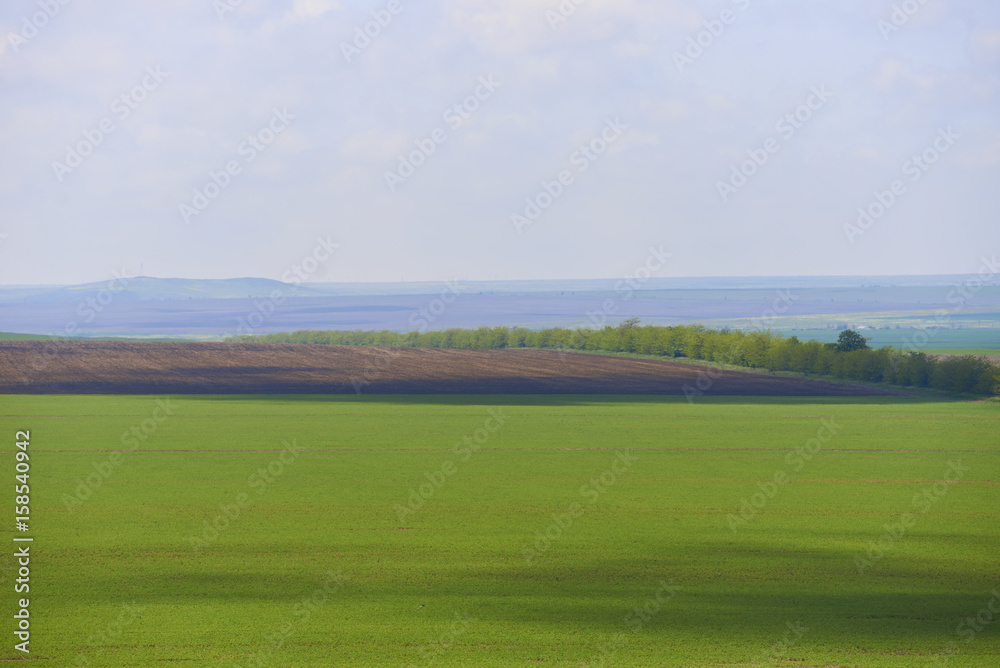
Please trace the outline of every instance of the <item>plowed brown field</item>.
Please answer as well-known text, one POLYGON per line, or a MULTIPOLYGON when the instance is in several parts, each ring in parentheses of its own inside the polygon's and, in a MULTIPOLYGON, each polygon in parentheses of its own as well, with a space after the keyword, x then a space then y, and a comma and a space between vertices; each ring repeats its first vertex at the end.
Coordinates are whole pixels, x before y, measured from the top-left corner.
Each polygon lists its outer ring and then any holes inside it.
POLYGON ((172 394, 372 393, 377 394, 684 394, 684 386, 699 387, 712 395, 766 396, 856 396, 897 394, 886 390, 810 380, 712 369, 668 361, 531 350, 466 350, 267 344, 0 341, 0 394, 172 394))

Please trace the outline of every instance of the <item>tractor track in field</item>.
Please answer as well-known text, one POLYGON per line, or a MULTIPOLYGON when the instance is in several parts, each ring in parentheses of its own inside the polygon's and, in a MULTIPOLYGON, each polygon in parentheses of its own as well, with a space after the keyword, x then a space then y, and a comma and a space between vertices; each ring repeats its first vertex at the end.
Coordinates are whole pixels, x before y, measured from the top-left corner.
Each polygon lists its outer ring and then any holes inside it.
POLYGON ((718 369, 669 361, 537 350, 470 350, 282 344, 122 342, 110 341, 0 341, 0 394, 206 394, 210 395, 285 394, 442 394, 465 395, 517 394, 570 395, 690 395, 694 402, 700 396, 788 396, 815 397, 903 396, 894 390, 816 380, 718 369))

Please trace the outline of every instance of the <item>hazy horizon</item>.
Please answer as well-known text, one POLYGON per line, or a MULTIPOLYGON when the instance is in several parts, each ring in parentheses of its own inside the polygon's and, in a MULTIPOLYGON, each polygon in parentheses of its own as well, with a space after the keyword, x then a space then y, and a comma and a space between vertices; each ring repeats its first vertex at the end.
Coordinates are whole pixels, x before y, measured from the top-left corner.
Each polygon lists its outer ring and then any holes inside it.
MULTIPOLYGON (((124 278, 128 281, 143 279, 170 281, 238 281, 269 280, 293 285, 310 286, 369 284, 374 285, 438 285, 450 283, 486 284, 493 283, 562 283, 609 282, 620 281, 629 277, 615 276, 604 276, 588 278, 571 277, 543 279, 539 278, 495 279, 484 280, 463 278, 455 278, 443 280, 411 281, 313 281, 309 280, 289 281, 263 276, 234 276, 217 278, 170 276, 131 275, 127 273, 117 272, 105 278, 83 283, 1 283, 0 288, 61 287, 69 287, 102 284, 124 278)), ((762 275, 702 276, 654 276, 643 280, 637 289, 651 289, 648 284, 687 280, 700 281, 768 280, 805 279, 819 280, 830 279, 928 279, 977 276, 976 272, 961 273, 913 274, 872 274, 762 275)), ((1000 277, 991 277, 986 284, 990 285, 1000 281, 1000 277)))

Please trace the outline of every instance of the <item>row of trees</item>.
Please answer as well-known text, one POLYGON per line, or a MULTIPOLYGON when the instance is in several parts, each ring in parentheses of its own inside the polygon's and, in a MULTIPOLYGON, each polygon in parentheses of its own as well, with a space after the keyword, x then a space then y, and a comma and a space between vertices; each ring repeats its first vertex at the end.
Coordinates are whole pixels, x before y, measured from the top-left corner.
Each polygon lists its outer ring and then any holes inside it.
POLYGON ((633 353, 711 361, 751 368, 796 372, 845 379, 985 394, 1000 393, 1000 368, 982 357, 966 356, 945 358, 887 347, 872 350, 861 335, 851 330, 841 332, 837 343, 827 344, 780 336, 768 331, 741 331, 708 329, 702 326, 641 326, 632 318, 618 326, 599 329, 554 328, 539 330, 502 327, 402 333, 387 331, 301 331, 290 333, 232 337, 231 341, 252 342, 477 349, 534 348, 633 353))

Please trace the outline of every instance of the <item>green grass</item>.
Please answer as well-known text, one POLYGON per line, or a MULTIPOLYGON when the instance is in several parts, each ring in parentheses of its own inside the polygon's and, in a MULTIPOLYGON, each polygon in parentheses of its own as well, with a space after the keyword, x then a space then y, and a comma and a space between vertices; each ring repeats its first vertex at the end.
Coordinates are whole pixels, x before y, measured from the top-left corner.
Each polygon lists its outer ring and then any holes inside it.
POLYGON ((67 337, 5 332, 0 332, 0 341, 132 341, 155 342, 182 342, 208 340, 217 340, 217 336, 195 335, 184 337, 158 337, 124 336, 82 337, 67 337))
POLYGON ((968 349, 958 348, 937 348, 933 349, 928 349, 922 352, 941 354, 976 355, 1000 355, 1000 348, 972 348, 968 349))
MULTIPOLYGON (((90 666, 251 665, 262 652, 273 666, 423 666, 435 647, 434 665, 629 666, 933 666, 933 655, 957 647, 949 667, 1000 664, 1000 619, 968 641, 956 631, 963 618, 976 615, 1000 588, 996 554, 1000 538, 1000 408, 994 403, 897 398, 789 399, 608 397, 172 397, 172 412, 81 504, 65 505, 89 474, 102 467, 127 430, 152 418, 156 397, 3 396, 0 431, 11 444, 16 429, 31 429, 32 468, 31 657, 40 665, 78 665, 82 653, 90 666), (735 532, 727 519, 780 471, 791 477, 735 532), (916 521, 860 574, 856 560, 908 511, 916 521), (250 501, 215 540, 195 551, 191 540, 244 493, 250 501), (456 454, 452 448, 500 408, 506 422, 475 452, 456 454), (921 514, 913 498, 943 479, 950 461, 969 468, 921 514), (278 458, 284 441, 304 447, 263 489, 249 478, 278 458), (839 430, 798 472, 796 450, 810 443, 826 418, 839 430), (419 509, 400 519, 397 509, 428 477, 445 479, 419 509), (594 498, 590 481, 613 469, 616 451, 630 451, 635 460, 594 498), (528 562, 523 553, 548 529, 549 547, 528 562), (553 523, 574 504, 584 510, 563 530, 553 523), (631 611, 648 603, 655 612, 644 619, 631 611), (142 609, 133 615, 121 606, 134 602, 142 609)), ((9 556, 0 559, 7 638, 0 657, 16 656, 10 632, 14 607, 9 556)), ((13 476, 10 446, 2 465, 13 476)))
MULTIPOLYGON (((958 329, 929 329, 925 331, 908 327, 896 329, 870 329, 860 330, 861 334, 870 339, 868 344, 872 347, 892 346, 899 349, 923 352, 953 352, 963 354, 1000 354, 1000 328, 992 327, 982 327, 958 329)), ((824 343, 837 341, 839 330, 808 329, 803 330, 776 328, 779 333, 786 336, 796 335, 801 341, 816 340, 824 343)), ((934 319, 930 318, 923 325, 935 324, 934 319)))
POLYGON ((20 333, 0 332, 0 341, 25 341, 48 340, 72 340, 65 337, 61 337, 45 335, 25 334, 20 333))

